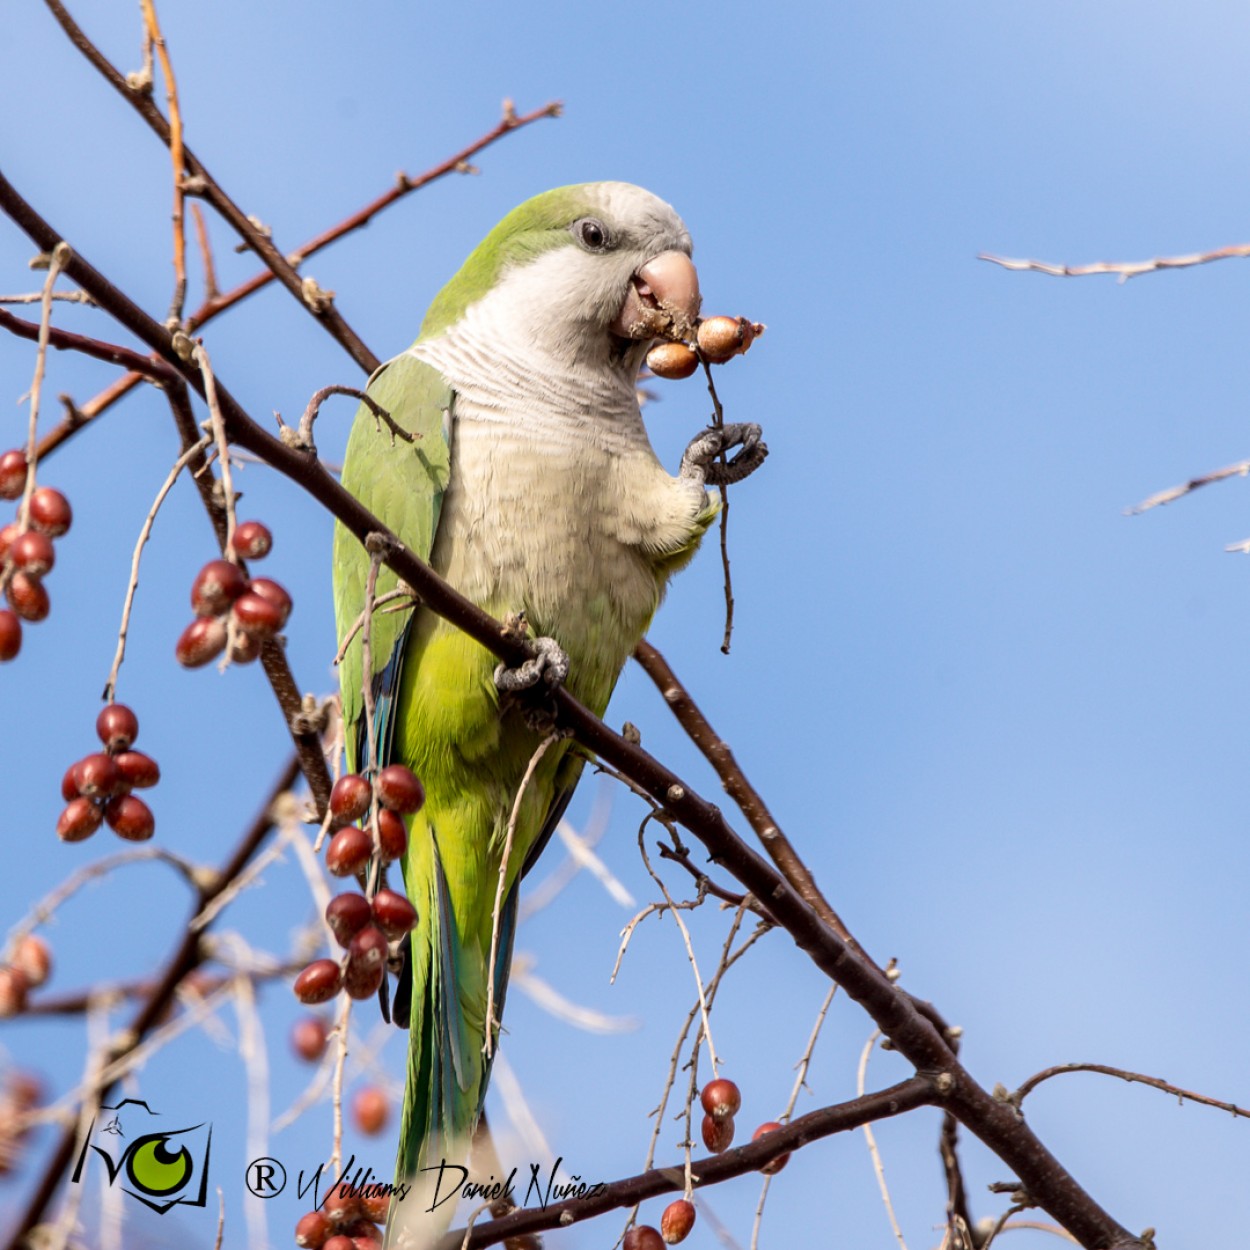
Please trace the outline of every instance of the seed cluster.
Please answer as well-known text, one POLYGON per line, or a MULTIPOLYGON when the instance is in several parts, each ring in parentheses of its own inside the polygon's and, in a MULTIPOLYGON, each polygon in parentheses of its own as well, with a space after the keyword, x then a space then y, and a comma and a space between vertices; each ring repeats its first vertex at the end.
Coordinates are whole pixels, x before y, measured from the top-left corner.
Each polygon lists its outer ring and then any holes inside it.
POLYGON ((668 340, 655 344, 647 354, 646 364, 654 375, 667 379, 678 380, 690 377, 696 370, 701 360, 714 364, 724 364, 736 355, 745 353, 766 328, 763 324, 749 321, 743 317, 714 316, 698 322, 694 343, 681 339, 668 340))

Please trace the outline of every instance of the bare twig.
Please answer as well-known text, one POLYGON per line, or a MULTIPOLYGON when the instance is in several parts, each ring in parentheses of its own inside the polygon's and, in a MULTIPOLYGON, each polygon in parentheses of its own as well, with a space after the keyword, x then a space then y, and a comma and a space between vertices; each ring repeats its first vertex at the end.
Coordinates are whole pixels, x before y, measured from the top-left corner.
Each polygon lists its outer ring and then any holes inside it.
POLYGON ((560 734, 553 732, 543 738, 532 754, 517 790, 509 817, 501 857, 492 914, 491 940, 487 968, 487 993, 484 1036, 482 1050, 488 1058, 494 1054, 496 1032, 499 1026, 495 1016, 495 1004, 496 994, 495 971, 499 945, 502 909, 507 886, 509 865, 517 826, 525 794, 538 766, 549 747, 559 740, 560 734))
MULTIPOLYGON (((734 600, 727 543, 727 529, 729 510, 728 487, 723 484, 718 487, 721 499, 719 535, 719 542, 723 573, 724 594, 726 607, 724 631, 721 646, 722 653, 729 655, 734 619, 734 600)), ((704 371, 708 390, 713 406, 713 428, 721 428, 724 423, 723 409, 716 390, 711 368, 707 358, 701 358, 700 362, 704 371)), ((727 455, 722 451, 721 456, 722 463, 727 463, 727 455)))
POLYGON ((204 272, 205 300, 210 301, 219 297, 219 290, 212 250, 203 213, 198 204, 193 202, 191 206, 191 212, 194 224, 204 272))
POLYGON ((977 258, 1013 271, 1031 271, 1061 277, 1077 277, 1106 274, 1117 275, 1120 283, 1142 274, 1168 269, 1185 268, 1231 258, 1244 258, 1250 256, 1250 244, 1227 246, 1208 251, 1169 257, 1161 257, 1139 262, 1098 262, 1082 265, 1057 264, 1035 260, 1006 258, 987 253, 979 253, 977 258))
MULTIPOLYGON (((893 1206, 885 1176, 884 1169, 874 1135, 870 1124, 866 1122, 861 1126, 867 1142, 881 1194, 893 1233, 902 1250, 907 1250, 907 1246, 893 1206)), ((882 1034, 879 1029, 873 1031, 863 1049, 857 1069, 857 1093, 862 1094, 864 1089, 868 1062, 877 1040, 882 1034)))
POLYGON ((141 554, 150 536, 157 513, 184 467, 211 445, 211 438, 205 437, 184 452, 178 459, 158 492, 145 520, 134 549, 126 595, 124 601, 116 651, 103 694, 106 703, 111 703, 114 699, 118 675, 124 659, 131 612, 138 583, 141 554))
POLYGON ((1182 484, 1154 494, 1143 501, 1125 510, 1125 515, 1139 515, 1155 507, 1168 504, 1206 485, 1233 477, 1250 475, 1250 460, 1245 460, 1217 470, 1195 477, 1182 484))
POLYGON ((1130 1083, 1140 1083, 1177 1097, 1182 1102, 1186 1100, 1228 1112, 1235 1117, 1250 1118, 1250 1110, 1233 1103, 1215 1099, 1174 1085, 1161 1079, 1106 1065, 1087 1063, 1071 1063, 1048 1068, 1028 1078, 1010 1097, 1010 1102, 1016 1106, 1020 1105, 1025 1097, 1040 1084, 1056 1076, 1077 1072, 1090 1072, 1114 1077, 1130 1083))
POLYGON ((290 447, 315 455, 316 449, 313 437, 313 425, 325 400, 333 395, 342 395, 356 398, 367 406, 377 421, 385 423, 392 433, 392 445, 396 436, 411 445, 422 435, 403 429, 373 397, 361 389, 343 385, 329 385, 315 392, 307 405, 297 429, 293 430, 276 413, 280 436, 290 447))

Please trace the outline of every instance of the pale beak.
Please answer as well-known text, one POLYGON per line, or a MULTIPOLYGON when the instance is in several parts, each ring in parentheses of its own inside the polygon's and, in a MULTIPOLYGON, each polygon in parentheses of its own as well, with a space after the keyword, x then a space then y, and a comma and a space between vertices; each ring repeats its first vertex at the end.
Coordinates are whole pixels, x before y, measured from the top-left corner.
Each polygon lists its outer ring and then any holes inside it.
POLYGON ((648 261, 632 277, 629 289, 611 329, 618 336, 634 340, 656 338, 684 339, 692 336, 701 305, 697 272, 690 258, 683 251, 666 251, 648 261))

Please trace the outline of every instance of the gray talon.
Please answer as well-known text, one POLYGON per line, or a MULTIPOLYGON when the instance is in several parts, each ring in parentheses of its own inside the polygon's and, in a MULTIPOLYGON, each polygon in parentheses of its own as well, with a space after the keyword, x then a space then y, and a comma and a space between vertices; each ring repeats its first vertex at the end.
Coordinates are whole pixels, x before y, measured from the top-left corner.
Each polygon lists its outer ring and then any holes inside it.
POLYGON ((683 456, 679 475, 713 486, 729 485, 742 481, 762 464, 768 453, 767 445, 762 441, 762 429, 757 423, 734 423, 705 429, 691 441, 683 456), (742 449, 727 463, 719 463, 718 457, 735 446, 742 449))
POLYGON ((497 688, 502 692, 516 692, 532 688, 542 679, 546 685, 553 688, 562 684, 567 677, 569 669, 569 657, 554 639, 547 637, 539 637, 530 641, 537 653, 513 669, 501 662, 494 671, 494 680, 497 688))

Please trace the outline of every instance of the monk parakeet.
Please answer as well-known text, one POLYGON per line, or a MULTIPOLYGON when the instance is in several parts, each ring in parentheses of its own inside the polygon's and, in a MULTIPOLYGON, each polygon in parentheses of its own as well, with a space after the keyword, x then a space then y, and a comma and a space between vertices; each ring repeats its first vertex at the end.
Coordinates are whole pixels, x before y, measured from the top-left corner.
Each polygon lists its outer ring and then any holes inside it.
MULTIPOLYGON (((729 425, 700 432, 673 477, 657 461, 641 420, 635 381, 649 345, 658 334, 690 336, 701 305, 689 234, 672 207, 638 186, 608 182, 558 188, 524 202, 491 231, 432 303, 415 344, 374 373, 367 393, 417 440, 404 443, 363 404, 350 434, 342 484, 453 586, 500 620, 523 614, 539 655, 523 669, 505 670, 488 651, 429 610, 383 606, 372 617, 371 672, 363 676, 360 635, 348 646, 340 669, 349 766, 358 771, 402 761, 425 783, 426 805, 411 818, 403 883, 420 919, 411 937, 410 1045, 396 1177, 416 1191, 392 1208, 387 1245, 420 1244, 402 1229, 428 1205, 433 1176, 419 1177, 422 1167, 459 1161, 481 1113, 509 968, 520 878, 545 845, 568 803, 584 763, 562 740, 545 751, 524 790, 506 872, 494 974, 495 1021, 486 1020, 493 913, 509 817, 530 761, 542 740, 520 686, 560 680, 596 714, 603 714, 623 664, 648 627, 671 575, 689 561, 719 507, 708 486, 745 477, 767 454, 757 425, 729 425), (368 760, 362 681, 373 683, 378 761, 368 760), (721 453, 741 448, 727 465, 721 453)), ((340 525, 334 539, 335 602, 340 641, 363 613, 369 558, 356 538, 340 525)), ((396 587, 395 574, 381 569, 378 596, 396 587)))

